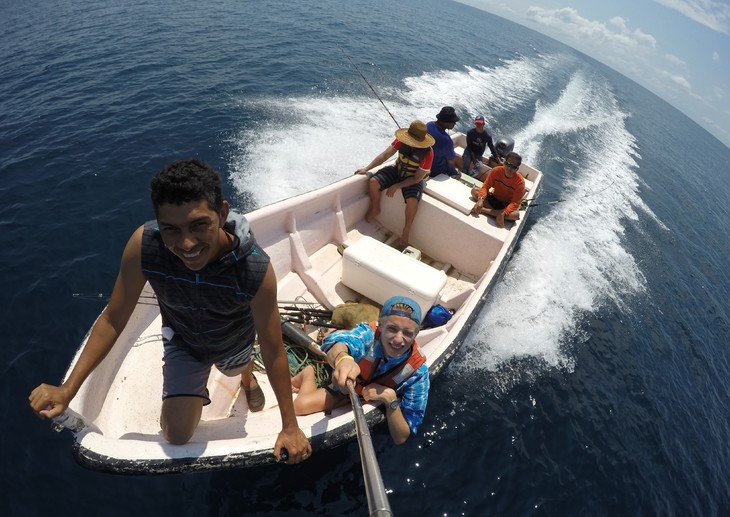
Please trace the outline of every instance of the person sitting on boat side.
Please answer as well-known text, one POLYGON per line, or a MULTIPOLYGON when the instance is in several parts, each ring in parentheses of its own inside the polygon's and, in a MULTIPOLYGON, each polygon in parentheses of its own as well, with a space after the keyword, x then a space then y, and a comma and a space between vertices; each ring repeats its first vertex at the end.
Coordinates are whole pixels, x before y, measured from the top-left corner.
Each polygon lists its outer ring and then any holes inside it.
POLYGON ((381 210, 380 206, 381 192, 386 189, 387 197, 393 197, 396 191, 400 189, 405 202, 405 223, 398 244, 407 247, 410 234, 410 229, 414 220, 423 191, 423 180, 428 174, 431 167, 433 156, 432 146, 434 142, 433 138, 427 133, 425 124, 419 120, 413 120, 408 129, 402 128, 395 131, 395 140, 366 167, 356 170, 355 174, 368 174, 369 170, 385 162, 398 151, 398 156, 394 165, 381 168, 369 178, 369 189, 370 205, 365 218, 369 223, 379 215, 381 210))
POLYGON ((333 385, 326 388, 317 388, 314 371, 310 364, 292 379, 292 391, 299 393, 293 402, 297 415, 305 415, 321 411, 327 411, 344 404, 348 401, 346 384, 349 379, 356 382, 357 392, 365 401, 385 404, 386 417, 391 437, 396 444, 403 444, 410 435, 416 433, 424 418, 430 384, 428 368, 415 340, 422 322, 420 306, 409 297, 395 296, 385 301, 378 322, 360 323, 353 329, 333 332, 323 339, 322 349, 326 351, 329 364, 335 368, 332 375, 333 385))
POLYGON ((461 156, 456 155, 453 142, 450 135, 446 131, 454 128, 456 122, 460 120, 456 113, 454 108, 450 106, 444 106, 436 116, 436 121, 427 122, 427 131, 435 139, 433 164, 431 168, 430 177, 432 178, 441 174, 445 174, 453 178, 460 179, 461 160, 461 156))
POLYGON ((489 169, 488 165, 491 163, 495 165, 502 164, 497 151, 495 148, 491 134, 486 125, 484 116, 478 115, 474 121, 475 127, 469 130, 466 135, 466 146, 462 155, 462 171, 481 181, 485 180, 489 169), (489 160, 484 160, 483 155, 488 145, 492 154, 489 160))
POLYGON ((245 217, 230 210, 222 195, 220 175, 207 164, 197 159, 173 161, 154 176, 151 182, 151 197, 156 219, 141 226, 134 232, 123 251, 120 268, 109 303, 92 328, 87 343, 67 380, 59 387, 42 384, 33 390, 29 399, 33 409, 40 417, 53 418, 63 412, 87 378, 112 348, 129 321, 145 284, 148 280, 156 295, 162 317, 163 355, 163 397, 160 421, 163 437, 172 444, 187 444, 198 425, 204 405, 210 403, 206 387, 212 364, 229 377, 240 375, 251 411, 262 410, 264 403, 263 393, 252 373, 252 348, 257 335, 266 370, 278 402, 282 425, 273 453, 279 459, 282 447, 287 449, 290 463, 297 463, 311 454, 311 446, 298 425, 292 404, 287 356, 283 346, 277 300, 277 281, 269 258, 256 242, 245 217))
POLYGON ((505 219, 514 221, 519 219, 519 209, 525 190, 524 180, 518 172, 521 162, 521 156, 513 151, 506 155, 504 164, 491 169, 481 188, 474 187, 471 192, 472 198, 477 200, 471 211, 474 215, 485 214, 495 217, 498 226, 503 228, 505 219))

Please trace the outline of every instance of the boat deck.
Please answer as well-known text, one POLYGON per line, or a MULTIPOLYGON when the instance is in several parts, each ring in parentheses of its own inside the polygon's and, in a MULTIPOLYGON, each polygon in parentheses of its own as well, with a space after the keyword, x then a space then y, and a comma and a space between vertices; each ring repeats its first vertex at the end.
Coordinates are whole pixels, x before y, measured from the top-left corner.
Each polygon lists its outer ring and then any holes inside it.
MULTIPOLYGON (((455 313, 445 326, 422 330, 417 338, 432 371, 437 372, 454 353, 471 320, 506 261, 521 229, 521 223, 508 222, 500 229, 493 218, 469 215, 471 184, 446 177, 429 179, 411 230, 410 244, 420 256, 420 261, 393 248, 404 223, 404 204, 401 194, 381 199, 381 213, 371 223, 363 220, 369 204, 366 178, 355 176, 247 214, 256 239, 269 256, 278 280, 279 304, 313 304, 331 309, 347 301, 381 305, 388 288, 405 295, 417 290, 424 311, 437 302, 455 313)), ((81 434, 80 456, 86 461, 99 462, 91 467, 115 471, 148 472, 152 463, 167 472, 184 469, 171 461, 206 469, 217 468, 218 462, 235 461, 236 466, 271 462, 271 449, 281 424, 275 397, 264 371, 256 375, 267 398, 262 412, 249 413, 245 397, 240 397, 239 377, 230 378, 213 369, 207 385, 213 402, 203 409, 202 420, 191 441, 183 446, 168 445, 161 436, 159 421, 162 386, 161 318, 148 285, 131 319, 109 355, 91 375, 70 406, 102 431, 81 434), (113 468, 105 458, 118 458, 113 468)), ((320 413, 297 418, 303 431, 320 448, 354 437, 353 413, 345 406, 327 415, 320 413)), ((523 164, 520 171, 530 184, 539 181, 539 173, 523 164)), ((365 414, 374 421, 383 416, 372 406, 364 403, 365 414)))

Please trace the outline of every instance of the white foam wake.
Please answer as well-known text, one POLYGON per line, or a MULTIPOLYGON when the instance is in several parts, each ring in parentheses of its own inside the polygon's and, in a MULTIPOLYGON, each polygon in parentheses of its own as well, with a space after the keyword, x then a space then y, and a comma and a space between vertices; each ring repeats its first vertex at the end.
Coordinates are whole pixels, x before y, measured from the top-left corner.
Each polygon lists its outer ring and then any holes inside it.
MULTIPOLYGON (((596 312, 608 299, 620 306, 644 288, 644 279, 635 261, 621 242, 625 224, 638 220, 637 209, 654 216, 639 196, 635 140, 625 127, 626 118, 605 79, 579 70, 565 75, 566 64, 563 55, 507 61, 499 67, 432 72, 404 79, 402 91, 380 91, 390 110, 403 125, 413 118, 431 121, 442 104, 451 104, 465 114, 484 113, 488 118, 505 116, 505 107, 534 110, 533 118, 513 136, 525 161, 540 166, 540 161, 560 161, 563 165, 562 177, 546 178, 560 189, 563 202, 534 211, 535 222, 512 260, 502 283, 497 287, 467 340, 468 360, 455 360, 455 367, 493 370, 515 357, 533 357, 550 366, 571 368, 571 358, 562 345, 579 333, 581 316, 596 312), (560 95, 544 102, 542 88, 557 77, 567 77, 560 95), (562 146, 555 157, 555 141, 562 146)), ((390 143, 396 126, 375 98, 330 96, 246 101, 243 109, 269 113, 267 124, 240 132, 232 165, 234 184, 239 193, 250 193, 257 207, 317 187, 353 173, 356 168, 364 166, 390 143)))
MULTIPOLYGON (((580 341, 580 321, 585 314, 593 314, 609 300, 627 311, 627 300, 644 290, 644 278, 634 258, 623 245, 624 226, 638 220, 637 209, 654 216, 639 196, 635 141, 625 126, 625 118, 609 88, 600 78, 588 77, 580 70, 572 75, 558 99, 550 104, 538 103, 533 120, 515 137, 528 162, 539 162, 545 138, 563 143, 561 158, 564 165, 561 197, 564 201, 547 208, 536 208, 536 220, 513 259, 503 281, 497 288, 471 333, 467 344, 470 361, 456 362, 457 366, 493 370, 513 358, 539 358, 538 362, 551 367, 572 368, 572 357, 563 345, 580 341)), ((507 367, 498 378, 506 389, 515 379, 507 367)))
MULTIPOLYGON (((390 116, 373 94, 360 97, 324 95, 314 95, 289 98, 263 98, 242 100, 238 107, 242 112, 263 114, 264 122, 244 129, 232 139, 234 149, 230 166, 233 185, 238 194, 253 198, 255 206, 259 207, 318 187, 354 173, 356 169, 364 166, 389 145, 397 128, 390 116)), ((514 107, 532 102, 547 78, 549 66, 557 58, 541 58, 509 61, 497 68, 463 68, 458 71, 437 71, 403 79, 403 88, 397 90, 374 85, 402 128, 415 118, 425 121, 433 120, 442 105, 453 104, 462 115, 463 131, 471 127, 467 119, 480 112, 490 118, 498 107, 514 107)))

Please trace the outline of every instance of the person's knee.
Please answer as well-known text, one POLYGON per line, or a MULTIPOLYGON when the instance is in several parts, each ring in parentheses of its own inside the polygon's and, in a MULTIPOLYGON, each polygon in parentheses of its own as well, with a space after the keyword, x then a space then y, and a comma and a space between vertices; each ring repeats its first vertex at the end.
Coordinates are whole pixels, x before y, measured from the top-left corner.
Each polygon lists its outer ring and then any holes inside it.
POLYGON ((413 217, 416 213, 418 209, 418 201, 415 197, 406 199, 405 208, 406 217, 413 217))
POLYGON ((166 398, 163 403, 160 419, 160 424, 163 437, 171 444, 176 445, 181 445, 187 443, 192 437, 202 415, 203 399, 198 397, 191 397, 181 396, 177 397, 166 398))
POLYGON ((297 416, 303 416, 324 410, 324 388, 319 388, 310 393, 300 393, 293 401, 294 411, 297 416))
POLYGON ((180 423, 167 423, 163 421, 162 424, 162 432, 163 436, 167 442, 173 445, 183 445, 189 442, 193 435, 195 430, 194 426, 190 426, 180 425, 180 423))
POLYGON ((245 364, 237 366, 231 369, 222 369, 218 368, 218 371, 225 376, 230 378, 238 376, 243 374, 250 375, 253 369, 253 361, 250 361, 245 364))
POLYGON ((303 379, 306 381, 314 381, 315 379, 315 371, 314 367, 310 364, 306 366, 305 366, 302 372, 303 379))
POLYGON ((296 416, 302 416, 306 415, 304 401, 305 395, 300 393, 293 401, 293 405, 294 411, 296 416))

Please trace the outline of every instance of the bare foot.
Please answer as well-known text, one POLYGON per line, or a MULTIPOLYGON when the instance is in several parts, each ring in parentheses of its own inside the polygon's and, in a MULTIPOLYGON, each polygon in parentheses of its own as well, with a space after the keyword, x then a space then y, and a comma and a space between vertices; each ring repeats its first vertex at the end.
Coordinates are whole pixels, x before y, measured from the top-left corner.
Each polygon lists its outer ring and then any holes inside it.
POLYGON ((501 228, 504 227, 505 221, 504 213, 500 211, 496 216, 496 221, 497 225, 501 228))
POLYGON ((380 207, 371 207, 368 211, 365 217, 366 222, 372 222, 374 218, 378 216, 381 212, 380 207))
POLYGON ((312 365, 308 365, 291 379, 292 391, 294 393, 298 393, 301 387, 303 382, 310 378, 314 378, 315 373, 312 365))

